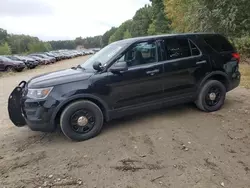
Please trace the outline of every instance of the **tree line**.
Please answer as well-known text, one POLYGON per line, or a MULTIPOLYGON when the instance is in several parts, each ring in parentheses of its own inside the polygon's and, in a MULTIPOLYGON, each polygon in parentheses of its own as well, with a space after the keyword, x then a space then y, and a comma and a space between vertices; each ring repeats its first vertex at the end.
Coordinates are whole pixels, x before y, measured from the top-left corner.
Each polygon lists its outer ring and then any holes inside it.
POLYGON ((53 50, 66 49, 74 49, 78 46, 83 46, 86 48, 90 48, 101 47, 101 36, 89 37, 85 38, 79 37, 74 40, 70 40, 52 41, 45 42, 40 40, 36 37, 31 36, 27 35, 22 35, 10 34, 5 30, 0 28, 0 55, 21 54, 26 54, 38 52, 44 52, 53 50))
POLYGON ((235 1, 229 0, 149 0, 152 5, 146 5, 137 11, 132 19, 124 22, 117 28, 112 28, 103 35, 102 38, 103 45, 119 40, 134 37, 149 35, 172 33, 195 32, 214 32, 223 34, 233 42, 242 55, 250 57, 250 0, 239 0, 235 1))
POLYGON ((18 35, 8 34, 6 30, 0 29, 0 54, 2 50, 5 53, 27 53, 37 51, 42 51, 62 49, 73 49, 79 46, 83 46, 87 48, 103 47, 114 41, 120 40, 133 37, 170 33, 195 32, 215 32, 223 34, 229 38, 235 45, 241 53, 250 56, 250 0, 239 0, 235 1, 229 0, 149 0, 150 4, 146 5, 138 10, 136 12, 133 18, 124 22, 118 27, 113 27, 101 36, 88 37, 86 38, 78 37, 74 40, 41 42, 38 38, 25 35, 18 35))

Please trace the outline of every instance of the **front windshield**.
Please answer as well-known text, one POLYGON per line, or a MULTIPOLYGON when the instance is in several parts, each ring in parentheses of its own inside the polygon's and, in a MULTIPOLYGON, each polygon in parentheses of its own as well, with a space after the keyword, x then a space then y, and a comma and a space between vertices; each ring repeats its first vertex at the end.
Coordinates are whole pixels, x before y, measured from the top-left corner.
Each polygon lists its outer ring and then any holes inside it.
POLYGON ((123 43, 114 43, 109 45, 104 48, 88 59, 85 63, 81 64, 81 68, 82 67, 86 69, 93 69, 93 65, 95 62, 99 62, 103 65, 101 66, 106 66, 106 63, 117 54, 117 52, 123 48, 125 44, 123 43))

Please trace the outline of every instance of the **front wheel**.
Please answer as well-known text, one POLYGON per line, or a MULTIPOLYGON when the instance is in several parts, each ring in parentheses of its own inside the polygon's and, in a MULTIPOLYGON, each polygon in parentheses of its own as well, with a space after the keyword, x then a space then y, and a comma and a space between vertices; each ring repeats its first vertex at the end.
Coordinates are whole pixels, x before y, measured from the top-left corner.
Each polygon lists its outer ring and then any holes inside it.
POLYGON ((211 112, 219 110, 224 104, 224 103, 226 96, 226 89, 224 85, 220 82, 216 80, 209 80, 203 85, 202 89, 201 89, 196 102, 195 102, 197 107, 202 111, 211 112))
POLYGON ((72 140, 79 141, 83 141, 91 138, 97 136, 100 132, 102 128, 103 124, 103 114, 99 107, 94 103, 90 101, 85 100, 74 102, 73 102, 66 107, 62 113, 60 119, 60 124, 63 134, 72 140))
POLYGON ((14 72, 14 68, 11 66, 7 66, 5 69, 6 72, 14 72))

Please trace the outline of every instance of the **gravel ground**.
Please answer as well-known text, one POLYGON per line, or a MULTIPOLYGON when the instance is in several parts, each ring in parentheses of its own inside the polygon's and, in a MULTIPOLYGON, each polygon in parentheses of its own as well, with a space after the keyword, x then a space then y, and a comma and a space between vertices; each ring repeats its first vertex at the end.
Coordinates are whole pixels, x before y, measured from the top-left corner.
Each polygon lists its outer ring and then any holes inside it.
POLYGON ((84 142, 73 142, 69 140, 60 132, 48 133, 33 132, 26 127, 20 128, 14 127, 8 118, 7 109, 7 100, 10 93, 21 80, 26 80, 36 75, 60 69, 71 67, 85 61, 87 57, 83 57, 65 61, 47 66, 43 66, 33 70, 27 70, 21 73, 4 74, 0 78, 0 179, 0 188, 4 187, 9 188, 17 187, 21 188, 46 187, 78 187, 115 188, 119 187, 126 188, 156 188, 161 187, 168 188, 215 188, 219 187, 236 188, 250 188, 250 89, 238 88, 228 94, 225 106, 220 111, 210 114, 201 112, 192 104, 184 105, 153 111, 116 120, 106 124, 101 134, 95 138, 84 142))

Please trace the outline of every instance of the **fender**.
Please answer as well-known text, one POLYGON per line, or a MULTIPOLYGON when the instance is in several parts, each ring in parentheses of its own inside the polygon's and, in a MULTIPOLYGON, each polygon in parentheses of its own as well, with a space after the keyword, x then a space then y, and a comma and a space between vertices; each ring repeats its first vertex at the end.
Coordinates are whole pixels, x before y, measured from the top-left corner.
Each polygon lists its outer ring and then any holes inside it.
POLYGON ((109 120, 108 108, 109 110, 107 103, 103 101, 103 100, 98 97, 94 95, 88 94, 79 94, 75 95, 62 102, 57 106, 52 115, 50 123, 52 124, 50 125, 53 125, 56 117, 59 111, 66 105, 72 101, 80 99, 92 99, 98 101, 104 108, 105 109, 104 116, 106 120, 109 120))
POLYGON ((198 91, 199 91, 206 81, 210 78, 217 75, 223 76, 225 78, 228 85, 227 91, 228 90, 231 88, 231 83, 229 77, 225 72, 221 71, 214 71, 209 73, 202 79, 201 80, 198 85, 198 91))

